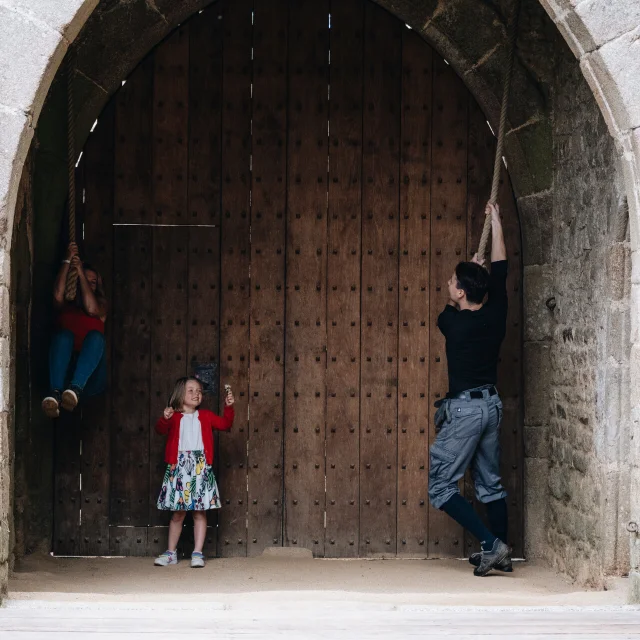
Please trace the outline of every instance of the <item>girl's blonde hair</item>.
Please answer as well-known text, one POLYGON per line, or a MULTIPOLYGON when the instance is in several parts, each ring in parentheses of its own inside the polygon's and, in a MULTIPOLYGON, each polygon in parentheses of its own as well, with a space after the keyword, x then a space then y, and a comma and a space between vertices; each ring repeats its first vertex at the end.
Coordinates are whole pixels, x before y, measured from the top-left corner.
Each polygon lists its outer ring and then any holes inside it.
POLYGON ((186 386, 189 381, 197 382, 202 391, 202 385, 201 381, 194 377, 184 377, 180 378, 176 381, 175 386, 169 401, 169 406, 175 411, 182 411, 186 392, 186 386))

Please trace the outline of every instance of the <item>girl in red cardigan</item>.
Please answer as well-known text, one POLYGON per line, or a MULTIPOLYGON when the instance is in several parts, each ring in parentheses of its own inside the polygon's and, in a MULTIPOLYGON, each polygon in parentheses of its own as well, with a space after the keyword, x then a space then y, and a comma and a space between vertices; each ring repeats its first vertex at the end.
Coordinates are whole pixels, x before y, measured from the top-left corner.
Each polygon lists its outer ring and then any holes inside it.
POLYGON ((212 467, 214 450, 213 429, 230 431, 234 417, 234 398, 229 388, 226 394, 224 412, 222 417, 200 407, 202 400, 202 384, 195 378, 182 378, 177 381, 169 405, 155 427, 159 434, 168 436, 165 451, 165 461, 167 465, 157 505, 159 509, 173 511, 169 526, 168 549, 155 560, 156 567, 177 564, 177 547, 187 510, 193 512, 195 545, 191 560, 191 567, 204 567, 203 545, 205 540, 207 523, 205 510, 221 508, 217 484, 212 467))

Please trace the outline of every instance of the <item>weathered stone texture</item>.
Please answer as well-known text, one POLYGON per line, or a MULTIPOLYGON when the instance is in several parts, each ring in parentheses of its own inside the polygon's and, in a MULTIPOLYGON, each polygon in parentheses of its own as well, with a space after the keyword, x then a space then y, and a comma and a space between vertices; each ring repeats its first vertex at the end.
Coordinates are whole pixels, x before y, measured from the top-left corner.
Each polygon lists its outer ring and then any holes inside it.
MULTIPOLYGON (((618 521, 620 450, 617 445, 628 428, 626 407, 620 394, 628 361, 630 333, 629 312, 625 297, 626 248, 623 243, 614 244, 612 219, 619 210, 620 184, 616 161, 616 149, 587 84, 569 55, 559 59, 553 102, 554 186, 553 194, 552 257, 553 286, 556 305, 553 315, 554 328, 550 349, 550 377, 548 389, 553 399, 549 424, 549 511, 547 523, 547 558, 560 570, 582 582, 601 583, 605 573, 616 567, 617 555, 609 550, 616 547, 620 529, 618 521), (608 553, 603 552, 606 539, 608 553)), ((538 286, 548 286, 546 278, 538 278, 538 286)))

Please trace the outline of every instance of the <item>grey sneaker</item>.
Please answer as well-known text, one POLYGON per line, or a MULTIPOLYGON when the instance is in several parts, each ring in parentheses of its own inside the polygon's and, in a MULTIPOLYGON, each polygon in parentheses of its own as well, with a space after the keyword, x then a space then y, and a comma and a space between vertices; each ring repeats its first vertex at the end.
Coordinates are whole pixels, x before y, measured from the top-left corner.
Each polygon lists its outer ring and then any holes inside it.
POLYGON ((62 408, 67 411, 71 412, 75 409, 78 404, 79 399, 76 391, 72 389, 66 389, 62 394, 61 402, 62 408))
POLYGON ((491 550, 489 551, 482 550, 480 564, 474 570, 474 575, 481 577, 484 576, 510 556, 511 552, 510 548, 500 540, 496 539, 491 550))
MULTIPOLYGON (((512 557, 508 556, 501 562, 495 566, 495 569, 500 571, 507 572, 513 572, 513 568, 511 558, 512 557)), ((477 552, 472 554, 469 558, 469 563, 475 567, 479 566, 481 562, 482 554, 481 552, 477 552)))
POLYGON ((205 562, 204 555, 199 552, 193 552, 191 556, 191 568, 201 568, 205 566, 205 562))
POLYGON ((42 404, 42 408, 45 415, 49 418, 53 419, 59 417, 59 404, 57 398, 50 396, 43 399, 42 404))
POLYGON ((154 564, 156 566, 161 566, 176 565, 178 562, 177 555, 176 551, 172 552, 167 550, 155 559, 154 564))

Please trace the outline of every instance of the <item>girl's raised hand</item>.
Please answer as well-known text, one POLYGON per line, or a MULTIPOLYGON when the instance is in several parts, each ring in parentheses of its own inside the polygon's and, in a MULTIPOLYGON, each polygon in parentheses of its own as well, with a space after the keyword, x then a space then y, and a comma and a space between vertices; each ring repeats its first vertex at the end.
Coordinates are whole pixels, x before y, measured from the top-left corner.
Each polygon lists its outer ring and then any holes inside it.
POLYGON ((171 407, 166 407, 164 411, 164 417, 166 420, 170 420, 174 413, 174 409, 171 407))
POLYGON ((225 405, 228 406, 232 406, 235 402, 235 400, 233 394, 231 390, 229 390, 225 397, 225 405))

